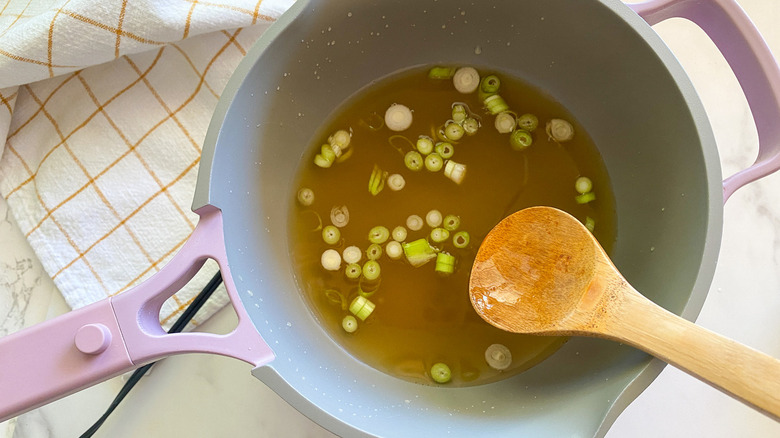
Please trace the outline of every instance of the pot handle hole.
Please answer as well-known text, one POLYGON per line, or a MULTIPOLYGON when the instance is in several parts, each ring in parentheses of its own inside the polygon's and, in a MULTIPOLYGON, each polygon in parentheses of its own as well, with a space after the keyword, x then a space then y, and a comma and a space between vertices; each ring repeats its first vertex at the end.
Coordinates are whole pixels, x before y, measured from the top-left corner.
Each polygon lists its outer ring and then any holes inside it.
POLYGON ((649 0, 628 5, 651 25, 673 17, 685 18, 699 26, 716 45, 734 73, 746 97, 756 125, 759 139, 759 151, 755 162, 749 167, 727 178, 723 183, 724 202, 740 187, 777 171, 780 167, 780 68, 760 33, 741 7, 733 0, 714 0, 698 1, 676 0, 649 0))
POLYGON ((139 285, 120 294, 23 330, 0 339, 0 422, 161 358, 177 354, 197 352, 217 354, 237 358, 258 368, 274 359, 274 353, 257 331, 240 301, 228 266, 224 244, 221 211, 210 205, 196 211, 200 217, 198 224, 190 237, 178 253, 157 273, 139 285), (190 280, 210 257, 218 263, 231 302, 238 317, 238 324, 232 332, 224 335, 205 333, 166 333, 160 325, 159 314, 162 304, 190 280))

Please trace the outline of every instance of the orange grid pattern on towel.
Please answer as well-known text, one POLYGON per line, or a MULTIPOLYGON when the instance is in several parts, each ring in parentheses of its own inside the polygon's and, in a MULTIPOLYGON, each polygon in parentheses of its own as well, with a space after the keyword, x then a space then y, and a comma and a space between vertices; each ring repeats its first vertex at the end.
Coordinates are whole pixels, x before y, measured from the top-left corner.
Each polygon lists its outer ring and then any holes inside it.
MULTIPOLYGON (((32 0, 8 0, 0 8, 0 76, 7 84, 9 63, 26 63, 39 69, 34 73, 50 79, 0 89, 0 138, 6 138, 0 150, 0 195, 5 197, 15 217, 46 269, 74 309, 130 288, 160 269, 187 240, 198 219, 190 209, 203 139, 220 94, 235 67, 265 27, 261 25, 204 33, 204 20, 217 27, 223 13, 245 25, 276 17, 290 2, 273 0, 223 3, 192 0, 177 2, 179 23, 147 32, 131 16, 150 6, 149 2, 126 0, 99 2, 105 9, 101 14, 83 6, 97 1, 63 0, 57 8, 37 9, 32 0), (90 26, 81 32, 104 33, 97 59, 81 59, 58 55, 58 28, 90 26), (3 38, 26 21, 42 19, 50 24, 38 53, 16 53, 2 44, 3 38), (83 65, 108 56, 113 61, 82 69, 83 65)), ((162 307, 161 319, 166 327, 179 315, 218 268, 212 261, 193 280, 162 307)), ((228 302, 223 290, 202 312, 208 316, 228 302)))
POLYGON ((0 10, 0 73, 0 88, 36 81, 112 60, 124 55, 152 49, 196 35, 218 30, 253 25, 261 21, 271 21, 291 4, 290 0, 236 0, 226 2, 190 0, 159 2, 151 0, 62 0, 58 1, 30 0, 6 0, 0 10))

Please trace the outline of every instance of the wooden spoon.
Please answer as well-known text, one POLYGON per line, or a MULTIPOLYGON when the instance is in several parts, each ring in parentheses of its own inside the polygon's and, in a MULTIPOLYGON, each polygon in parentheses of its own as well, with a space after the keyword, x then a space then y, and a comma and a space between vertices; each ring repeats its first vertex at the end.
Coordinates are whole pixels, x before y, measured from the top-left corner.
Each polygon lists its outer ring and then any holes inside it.
POLYGON ((780 361, 765 354, 709 331, 663 309, 634 290, 618 271, 592 234, 576 219, 567 213, 550 207, 534 207, 520 211, 506 218, 490 232, 479 248, 470 277, 470 300, 479 315, 494 326, 511 332, 528 334, 593 336, 615 340, 634 346, 667 362, 780 421, 780 361))

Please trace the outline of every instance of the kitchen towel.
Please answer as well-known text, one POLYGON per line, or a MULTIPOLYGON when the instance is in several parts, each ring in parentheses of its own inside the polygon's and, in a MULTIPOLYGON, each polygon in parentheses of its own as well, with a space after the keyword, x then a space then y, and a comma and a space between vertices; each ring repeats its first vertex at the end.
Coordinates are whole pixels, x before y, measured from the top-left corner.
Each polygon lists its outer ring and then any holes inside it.
MULTIPOLYGON (((190 210, 203 140, 218 98, 235 67, 266 27, 293 3, 289 0, 0 0, 0 192, 42 263, 72 309, 78 308, 129 289, 160 269, 184 243, 194 228, 198 217, 190 210)), ((182 290, 164 304, 160 320, 167 329, 218 269, 212 261, 182 290)), ((200 311, 196 325, 228 302, 223 289, 200 311)))

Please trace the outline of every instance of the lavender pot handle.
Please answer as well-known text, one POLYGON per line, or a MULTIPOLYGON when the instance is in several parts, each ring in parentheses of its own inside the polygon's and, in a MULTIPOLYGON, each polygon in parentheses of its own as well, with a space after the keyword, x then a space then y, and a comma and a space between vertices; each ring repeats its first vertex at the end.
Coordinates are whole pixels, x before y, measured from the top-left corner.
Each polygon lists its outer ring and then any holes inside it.
POLYGON ((770 174, 780 169, 780 71, 777 62, 757 29, 743 10, 734 0, 649 0, 644 2, 628 5, 651 25, 673 17, 685 18, 698 25, 716 45, 733 70, 748 101, 757 129, 759 140, 759 153, 753 165, 727 178, 723 183, 724 202, 740 187, 770 174))
POLYGON ((221 211, 210 205, 198 210, 200 220, 192 235, 173 259, 156 274, 131 290, 0 339, 0 422, 155 360, 171 355, 194 352, 219 354, 240 359, 258 368, 274 359, 274 354, 256 330, 241 304, 231 277, 224 246, 221 211), (191 279, 208 258, 217 260, 232 304, 238 318, 237 328, 227 334, 189 333, 167 334, 159 324, 159 312, 163 303, 191 279))

